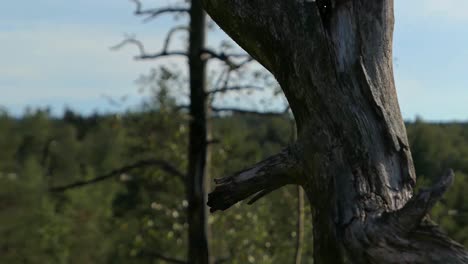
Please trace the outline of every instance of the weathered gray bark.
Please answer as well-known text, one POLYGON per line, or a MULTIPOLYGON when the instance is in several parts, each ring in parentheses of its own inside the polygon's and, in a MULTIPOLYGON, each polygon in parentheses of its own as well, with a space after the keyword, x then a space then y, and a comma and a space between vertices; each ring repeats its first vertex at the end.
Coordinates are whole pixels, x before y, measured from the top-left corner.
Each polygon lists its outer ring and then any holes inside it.
POLYGON ((210 262, 209 256, 208 233, 208 213, 205 205, 207 200, 207 181, 206 177, 207 167, 208 146, 207 142, 208 138, 207 102, 206 79, 206 61, 201 58, 205 44, 205 28, 206 15, 202 7, 201 0, 192 0, 190 10, 190 24, 188 60, 189 64, 190 86, 190 108, 189 139, 188 162, 188 174, 186 180, 186 188, 188 204, 187 214, 188 228, 188 263, 199 264, 206 264, 210 262))
POLYGON ((276 77, 288 99, 298 127, 298 140, 285 151, 238 174, 219 180, 208 202, 212 211, 223 210, 255 193, 259 193, 256 198, 289 183, 302 184, 312 206, 314 233, 314 263, 362 263, 468 263, 468 255, 464 248, 439 231, 425 216, 453 180, 453 172, 448 172, 435 187, 414 196, 415 175, 404 124, 400 112, 394 84, 392 64, 392 42, 394 18, 392 0, 338 0, 334 1, 292 0, 203 0, 206 10, 227 33, 276 77))

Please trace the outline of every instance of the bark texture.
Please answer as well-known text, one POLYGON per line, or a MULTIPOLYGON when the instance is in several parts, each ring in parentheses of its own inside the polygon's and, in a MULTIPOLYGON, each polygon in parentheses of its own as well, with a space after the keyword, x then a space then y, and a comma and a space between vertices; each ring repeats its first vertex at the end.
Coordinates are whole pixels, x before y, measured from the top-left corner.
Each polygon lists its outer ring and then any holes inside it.
POLYGON ((201 58, 202 53, 205 45, 205 31, 206 15, 202 7, 201 0, 191 0, 190 17, 189 52, 188 56, 189 62, 190 88, 190 118, 189 130, 188 171, 186 187, 188 203, 187 217, 188 223, 188 240, 189 242, 188 263, 199 264, 205 264, 209 263, 208 227, 208 213, 205 205, 207 200, 207 179, 206 181, 208 147, 207 143, 208 131, 206 85, 206 61, 201 58))
POLYGON ((436 186, 412 196, 416 178, 403 120, 400 113, 393 76, 392 59, 392 43, 394 19, 392 0, 212 0, 203 0, 206 9, 211 16, 231 37, 274 75, 285 93, 297 123, 298 140, 287 152, 280 153, 281 161, 276 160, 271 167, 270 158, 245 171, 219 181, 208 202, 212 211, 225 209, 252 194, 260 192, 260 196, 287 183, 301 184, 310 200, 313 214, 315 263, 468 263, 468 254, 462 247, 444 234, 425 217, 430 208, 440 197, 453 180, 453 172, 447 172, 436 186))

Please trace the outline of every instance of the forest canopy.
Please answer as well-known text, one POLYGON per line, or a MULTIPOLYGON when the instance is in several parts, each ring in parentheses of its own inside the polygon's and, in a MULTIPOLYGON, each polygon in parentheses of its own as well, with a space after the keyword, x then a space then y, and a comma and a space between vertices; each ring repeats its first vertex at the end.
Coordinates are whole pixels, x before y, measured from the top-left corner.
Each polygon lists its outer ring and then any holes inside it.
MULTIPOLYGON (((103 181, 55 193, 49 189, 79 181, 89 180, 139 160, 163 158, 184 169, 187 138, 186 113, 166 101, 141 111, 118 114, 83 116, 68 109, 61 118, 51 116, 47 110, 30 111, 20 118, 3 113, 0 117, 0 217, 0 256, 4 263, 140 263, 144 260, 157 259, 153 252, 164 252, 183 261, 187 246, 184 191, 183 179, 152 167, 139 168, 103 181)), ((296 189, 286 187, 250 207, 237 205, 226 213, 209 215, 215 258, 229 259, 228 263, 281 263, 290 261, 294 253, 296 212, 291 210, 296 204, 296 189)), ((443 230, 459 242, 468 247, 468 201, 464 192, 468 187, 468 123, 428 123, 420 119, 406 124, 420 186, 429 186, 446 167, 454 168, 457 176, 454 185, 432 211, 432 219, 441 224, 443 230)), ((230 174, 250 163, 258 161, 275 152, 288 143, 283 140, 291 137, 292 127, 289 116, 271 117, 235 114, 213 117, 213 138, 219 140, 212 148, 210 175, 214 177, 230 174)), ((311 221, 305 221, 305 244, 311 244, 311 221)), ((304 260, 312 259, 312 247, 305 247, 304 260)))

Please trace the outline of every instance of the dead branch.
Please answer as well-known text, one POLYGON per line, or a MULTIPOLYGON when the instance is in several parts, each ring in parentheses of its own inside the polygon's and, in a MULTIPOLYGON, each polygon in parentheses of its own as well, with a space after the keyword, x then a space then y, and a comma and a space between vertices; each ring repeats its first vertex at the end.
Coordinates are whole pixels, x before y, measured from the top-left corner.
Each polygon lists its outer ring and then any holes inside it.
POLYGON ((132 45, 136 46, 140 54, 141 55, 146 53, 144 46, 142 42, 136 39, 134 35, 125 35, 124 40, 121 42, 109 48, 112 50, 118 50, 122 48, 127 45, 132 45))
POLYGON ((203 50, 201 55, 203 59, 207 60, 213 58, 225 63, 233 70, 238 69, 253 61, 252 57, 246 53, 229 53, 221 52, 219 53, 211 49, 205 48, 203 50), (240 58, 245 58, 245 60, 237 63, 232 60, 235 59, 242 59, 240 58))
POLYGON ((163 52, 164 51, 168 52, 167 51, 169 47, 170 41, 172 40, 172 36, 178 31, 187 31, 187 33, 190 29, 186 26, 177 26, 175 27, 174 27, 167 33, 163 48, 163 52))
POLYGON ((135 9, 134 14, 138 16, 145 16, 147 17, 143 19, 143 22, 147 22, 156 18, 161 15, 168 14, 187 13, 189 12, 189 8, 183 7, 166 7, 150 9, 143 9, 142 7, 142 3, 138 0, 129 0, 134 3, 135 3, 135 9))
MULTIPOLYGON (((134 58, 138 60, 141 59, 155 59, 163 57, 174 56, 181 56, 188 57, 188 53, 185 51, 167 51, 167 49, 166 45, 164 46, 162 51, 158 53, 151 54, 147 53, 144 46, 142 42, 136 39, 134 36, 128 35, 122 42, 110 48, 113 50, 118 50, 122 48, 127 45, 133 45, 137 47, 139 52, 139 55, 134 58)), ((170 38, 166 38, 166 39, 167 44, 170 40, 170 38)))
MULTIPOLYGON (((112 50, 118 50, 128 45, 133 45, 138 48, 139 55, 134 58, 138 60, 154 59, 171 56, 181 56, 188 57, 188 51, 169 51, 169 46, 173 36, 177 31, 185 30, 189 31, 189 28, 185 26, 178 26, 171 29, 167 34, 161 51, 156 53, 148 53, 145 48, 144 44, 133 35, 126 35, 123 41, 115 45, 110 48, 112 50)), ((218 53, 212 50, 208 49, 204 49, 200 55, 202 59, 207 60, 212 59, 216 59, 220 61, 225 63, 229 67, 230 71, 238 69, 253 61, 253 58, 246 54, 239 54, 233 53, 231 54, 222 52, 218 53), (236 58, 245 58, 245 61, 237 62, 232 60, 236 58)))
POLYGON ((215 179, 216 187, 209 195, 207 203, 211 212, 227 209, 238 202, 243 200, 252 195, 254 195, 249 204, 253 203, 270 192, 288 184, 299 184, 303 181, 301 172, 299 168, 299 162, 292 153, 291 150, 297 147, 293 146, 256 164, 252 167, 236 173, 234 175, 218 179, 215 179))
POLYGON ((55 187, 50 188, 49 191, 54 192, 63 192, 68 190, 77 188, 97 183, 119 176, 132 170, 137 169, 148 167, 157 167, 162 170, 183 180, 185 179, 185 174, 178 170, 175 166, 164 160, 154 159, 150 159, 148 160, 144 160, 113 170, 108 173, 98 177, 88 180, 79 181, 74 183, 63 186, 55 187))
POLYGON ((250 110, 232 107, 233 108, 227 107, 222 107, 224 108, 211 106, 211 110, 218 113, 221 112, 227 112, 239 114, 246 114, 262 116, 283 116, 288 113, 289 109, 289 107, 282 111, 265 111, 261 112, 261 111, 250 110))
POLYGON ((240 85, 236 86, 233 86, 220 88, 209 91, 207 94, 211 94, 222 93, 233 91, 248 90, 259 90, 261 91, 265 89, 264 87, 252 85, 240 85))

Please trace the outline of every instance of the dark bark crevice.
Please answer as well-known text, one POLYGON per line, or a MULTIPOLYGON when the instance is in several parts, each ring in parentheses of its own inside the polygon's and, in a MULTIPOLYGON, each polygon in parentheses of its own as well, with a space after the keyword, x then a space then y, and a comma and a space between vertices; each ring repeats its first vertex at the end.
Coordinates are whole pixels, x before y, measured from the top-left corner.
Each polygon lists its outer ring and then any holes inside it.
POLYGON ((334 7, 334 1, 332 0, 317 0, 317 6, 320 13, 321 21, 322 19, 322 24, 324 28, 328 29, 330 24, 330 18, 332 14, 332 10, 334 7))

